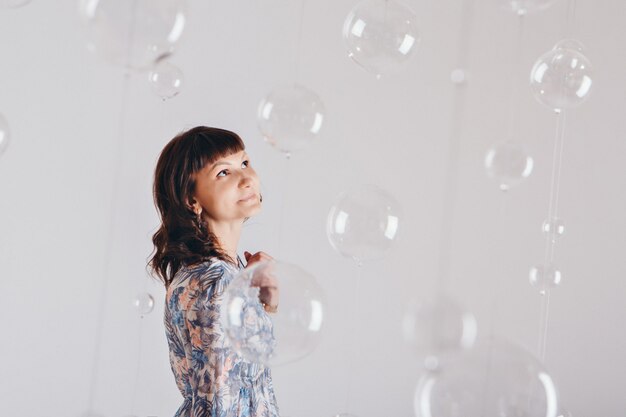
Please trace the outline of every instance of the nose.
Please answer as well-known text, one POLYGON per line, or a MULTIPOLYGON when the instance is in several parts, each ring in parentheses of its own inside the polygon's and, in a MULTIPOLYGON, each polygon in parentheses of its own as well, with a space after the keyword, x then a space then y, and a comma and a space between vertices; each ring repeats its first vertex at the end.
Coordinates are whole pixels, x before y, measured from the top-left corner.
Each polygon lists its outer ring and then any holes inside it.
POLYGON ((242 188, 249 188, 252 186, 253 182, 252 176, 247 174, 243 174, 240 179, 239 186, 242 188))

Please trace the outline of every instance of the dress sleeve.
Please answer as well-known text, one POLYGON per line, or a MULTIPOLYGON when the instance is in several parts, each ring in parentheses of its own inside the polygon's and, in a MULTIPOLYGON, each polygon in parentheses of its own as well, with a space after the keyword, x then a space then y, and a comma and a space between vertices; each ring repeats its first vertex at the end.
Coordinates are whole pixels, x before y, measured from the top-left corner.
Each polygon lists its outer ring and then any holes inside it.
MULTIPOLYGON (((226 335, 221 320, 221 309, 225 291, 233 277, 233 272, 221 262, 213 262, 207 268, 202 270, 191 290, 195 299, 186 314, 186 323, 189 330, 192 356, 192 389, 197 390, 197 397, 206 399, 206 404, 199 406, 219 415, 237 406, 240 388, 257 380, 265 370, 261 364, 250 361, 237 352, 226 335)), ((271 321, 258 301, 259 311, 251 300, 249 307, 244 309, 246 313, 245 322, 259 337, 252 344, 258 349, 272 349, 274 342, 271 321)))

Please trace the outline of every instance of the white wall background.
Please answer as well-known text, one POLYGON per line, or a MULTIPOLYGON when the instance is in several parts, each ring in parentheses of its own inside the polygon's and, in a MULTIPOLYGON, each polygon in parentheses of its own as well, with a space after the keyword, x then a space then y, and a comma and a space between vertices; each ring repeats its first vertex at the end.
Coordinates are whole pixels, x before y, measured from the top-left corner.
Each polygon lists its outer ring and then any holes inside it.
MULTIPOLYGON (((173 61, 185 72, 186 84, 181 95, 165 103, 151 93, 143 75, 131 75, 125 129, 119 130, 124 74, 87 51, 75 1, 34 1, 25 8, 0 11, 0 110, 12 126, 12 145, 0 159, 0 309, 2 332, 0 347, 0 416, 75 417, 91 407, 105 417, 129 415, 168 417, 182 402, 170 371, 162 322, 163 288, 148 279, 144 268, 158 222, 150 191, 154 164, 163 145, 179 131, 200 124, 231 128, 242 135, 263 182, 264 213, 247 224, 239 250, 262 250, 314 273, 327 292, 329 308, 325 337, 315 353, 297 364, 273 370, 278 398, 284 416, 329 417, 344 410, 347 384, 353 387, 348 411, 361 417, 413 415, 412 400, 421 367, 402 341, 399 322, 406 300, 434 293, 442 222, 452 222, 449 291, 477 315, 480 333, 494 324, 496 330, 536 353, 541 299, 526 279, 529 266, 542 261, 544 241, 539 228, 547 213, 551 157, 556 117, 532 98, 526 86, 532 62, 561 38, 566 18, 566 1, 527 19, 519 70, 510 73, 517 20, 487 0, 475 1, 470 42, 466 110, 461 125, 458 192, 452 218, 442 218, 454 92, 448 76, 457 63, 461 1, 407 1, 418 14, 422 37, 418 55, 401 74, 377 80, 348 59, 340 38, 343 21, 354 0, 307 1, 303 23, 300 81, 320 94, 328 110, 319 143, 289 162, 263 142, 255 125, 256 105, 276 85, 291 81, 300 4, 299 0, 189 1, 188 25, 173 61), (334 252, 325 238, 326 214, 337 193, 364 181, 377 184, 393 193, 404 209, 399 243, 384 261, 369 264, 359 273, 353 263, 334 252), (505 139, 512 76, 520 81, 515 132, 536 158, 533 176, 508 194, 505 219, 499 216, 502 196, 484 174, 483 157, 490 144, 505 139), (154 293, 157 303, 154 313, 140 320, 129 302, 142 289, 154 293), (356 279, 362 280, 359 320, 354 324, 352 293, 356 279), (352 373, 346 363, 357 345, 363 347, 352 373), (498 312, 490 312, 492 297, 501 297, 498 312), (501 292, 495 294, 494 281, 502 280, 501 292), (346 337, 356 325, 356 339, 346 337)), ((564 279, 551 298, 546 365, 557 382, 562 402, 576 417, 617 417, 626 415, 624 388, 626 341, 626 260, 626 193, 626 77, 626 4, 621 0, 578 1, 573 29, 596 68, 596 84, 589 102, 568 114, 563 164, 560 214, 568 230, 557 246, 556 259, 564 279)))

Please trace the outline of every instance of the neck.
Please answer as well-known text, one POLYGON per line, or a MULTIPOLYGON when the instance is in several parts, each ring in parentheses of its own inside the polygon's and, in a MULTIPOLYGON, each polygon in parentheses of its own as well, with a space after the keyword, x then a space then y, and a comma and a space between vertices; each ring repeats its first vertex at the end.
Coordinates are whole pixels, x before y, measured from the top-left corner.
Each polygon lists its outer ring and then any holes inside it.
POLYGON ((219 246, 230 258, 236 265, 237 262, 237 248, 243 223, 242 221, 226 222, 215 222, 208 220, 209 228, 217 238, 219 246))

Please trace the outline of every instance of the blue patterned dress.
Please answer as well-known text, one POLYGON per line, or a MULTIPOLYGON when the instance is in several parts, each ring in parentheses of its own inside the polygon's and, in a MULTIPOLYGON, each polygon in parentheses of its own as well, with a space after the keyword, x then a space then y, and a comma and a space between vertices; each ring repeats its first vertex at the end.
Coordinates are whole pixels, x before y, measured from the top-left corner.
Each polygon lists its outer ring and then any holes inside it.
MULTIPOLYGON (((260 364, 249 362, 233 350, 220 322, 220 309, 223 291, 238 270, 234 265, 212 257, 212 260, 193 266, 181 268, 174 277, 166 292, 164 321, 169 350, 171 368, 184 400, 174 417, 279 417, 270 369, 260 364)), ((258 319, 265 321, 265 325, 271 325, 271 320, 261 308, 258 319)))

